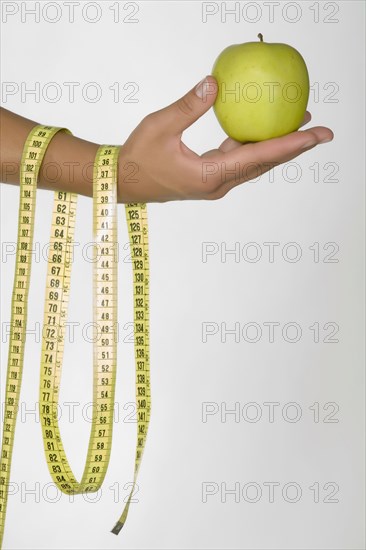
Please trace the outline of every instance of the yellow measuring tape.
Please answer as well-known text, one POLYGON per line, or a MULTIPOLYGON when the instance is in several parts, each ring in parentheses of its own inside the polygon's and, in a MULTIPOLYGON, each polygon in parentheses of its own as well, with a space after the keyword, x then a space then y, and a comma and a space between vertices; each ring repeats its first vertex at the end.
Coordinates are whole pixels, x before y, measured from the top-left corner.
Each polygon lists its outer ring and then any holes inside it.
MULTIPOLYGON (((73 494, 97 491, 101 486, 107 471, 111 449, 117 361, 117 264, 117 181, 119 146, 103 145, 98 148, 93 171, 93 235, 94 241, 93 276, 93 324, 94 330, 93 347, 93 416, 87 456, 81 482, 76 480, 65 454, 59 429, 57 413, 71 277, 71 254, 75 223, 77 195, 60 191, 55 192, 48 263, 42 341, 39 406, 45 454, 51 476, 58 488, 66 494, 73 494)), ((3 434, 0 468, 0 547, 3 538, 11 463, 22 376, 27 319, 27 303, 31 271, 31 259, 38 173, 48 145, 58 131, 67 129, 38 125, 28 135, 23 151, 20 174, 20 197, 16 265, 13 291, 3 434)), ((133 298, 136 382, 137 424, 137 443, 133 484, 125 508, 111 532, 118 535, 126 520, 145 444, 150 416, 149 329, 149 271, 147 215, 146 204, 125 204, 133 271, 133 298)))

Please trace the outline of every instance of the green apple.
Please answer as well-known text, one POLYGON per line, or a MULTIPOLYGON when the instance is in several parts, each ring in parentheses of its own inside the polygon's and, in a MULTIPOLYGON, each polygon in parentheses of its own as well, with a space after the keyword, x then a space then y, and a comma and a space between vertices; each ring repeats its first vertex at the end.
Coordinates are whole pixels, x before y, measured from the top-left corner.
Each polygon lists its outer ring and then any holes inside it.
POLYGON ((213 108, 220 125, 228 136, 240 142, 265 140, 287 134, 299 128, 305 113, 309 96, 309 75, 304 59, 298 51, 289 45, 281 43, 265 43, 261 34, 259 34, 260 41, 232 45, 223 50, 216 60, 211 73, 218 81, 218 93, 213 108))

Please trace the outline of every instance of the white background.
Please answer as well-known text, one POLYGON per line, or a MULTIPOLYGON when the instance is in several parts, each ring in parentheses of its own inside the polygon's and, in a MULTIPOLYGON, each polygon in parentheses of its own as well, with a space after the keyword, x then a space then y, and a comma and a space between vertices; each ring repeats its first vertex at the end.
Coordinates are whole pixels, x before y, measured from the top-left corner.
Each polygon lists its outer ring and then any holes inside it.
MULTIPOLYGON (((69 8, 62 2, 40 2, 40 21, 24 11, 35 7, 35 2, 2 2, 1 80, 15 92, 2 97, 2 106, 41 123, 68 127, 75 135, 100 143, 122 143, 145 115, 176 100, 210 71, 217 56, 229 44, 255 40, 259 31, 268 42, 286 42, 299 50, 307 62, 312 86, 309 103, 314 125, 329 125, 336 135, 333 142, 306 153, 286 170, 278 166, 271 182, 268 175, 239 187, 219 201, 180 202, 148 205, 151 263, 151 346, 152 420, 139 480, 138 504, 132 505, 126 526, 117 538, 109 532, 122 511, 126 484, 132 480, 136 424, 126 422, 134 396, 133 344, 128 339, 132 317, 131 278, 123 205, 119 207, 120 270, 119 305, 121 336, 116 399, 120 408, 119 423, 115 424, 111 463, 103 488, 95 504, 78 495, 73 503, 52 489, 43 451, 40 425, 35 415, 24 410, 37 410, 40 344, 35 334, 28 334, 21 399, 24 413, 19 416, 12 469, 13 495, 9 497, 4 549, 114 549, 210 548, 257 549, 364 549, 363 342, 364 331, 363 300, 364 65, 364 2, 344 2, 237 2, 238 14, 224 16, 225 3, 210 3, 213 13, 203 22, 201 2, 120 2, 119 21, 114 22, 111 2, 77 4, 73 23, 69 21, 69 8), (222 343, 221 322, 230 328, 252 322, 260 325, 263 334, 256 344, 229 334, 222 343), (282 338, 282 327, 291 321, 301 326, 302 336, 296 344, 282 338), (324 343, 326 322, 338 324, 337 343, 324 343), (219 331, 202 343, 202 323, 216 323, 219 331), (293 482, 302 490, 297 503, 288 502, 295 492, 282 493, 285 484, 293 482), (339 248, 333 263, 325 262, 325 243, 335 243, 339 248), (202 250, 209 241, 218 252, 202 262, 202 250), (206 481, 218 491, 203 502, 202 491, 206 481), (96 81, 101 91, 101 99, 93 103, 93 89, 84 86, 96 81), (298 262, 288 261, 296 249, 285 246, 293 241, 302 254, 298 262), (279 322, 271 344, 265 322, 279 322), (80 82, 71 102, 65 82, 80 82), (202 420, 202 411, 208 401, 217 413, 202 420), (267 242, 276 242, 274 262, 269 262, 267 242), (274 421, 269 423, 267 402, 276 402, 274 421), (296 411, 287 405, 294 402, 302 417, 295 423, 288 420, 296 411), (220 251, 239 247, 238 262, 233 254, 221 257, 220 251), (253 243, 262 255, 257 262, 247 261, 256 251, 246 243, 253 243), (276 482, 274 502, 270 502, 267 482, 276 482), (120 101, 115 102, 110 86, 120 84, 120 101), (314 343, 313 323, 320 325, 320 343, 314 343), (62 96, 52 102, 54 91, 47 84, 55 82, 62 96), (312 244, 319 243, 321 260, 315 263, 312 244), (40 97, 20 93, 35 87, 40 85, 40 97), (313 403, 319 403, 320 421, 314 422, 313 403), (223 489, 233 489, 237 483, 239 502, 223 489), (336 502, 324 502, 337 484, 336 502), (133 81, 137 102, 127 102, 133 81), (252 502, 255 486, 263 491, 257 503, 252 502), (238 403, 240 416, 224 415, 238 403), (253 404, 262 415, 255 423, 247 419, 256 413, 253 404), (314 499, 314 483, 319 483, 319 503, 314 499), (246 483, 257 484, 244 496, 246 483), (335 422, 324 422, 333 410, 335 422), (313 175, 319 166, 319 182, 313 175)), ((80 252, 91 239, 92 200, 81 196, 78 205, 75 254, 69 320, 76 323, 74 343, 68 342, 63 370, 61 427, 67 452, 76 474, 80 477, 86 455, 90 426, 81 410, 91 400, 92 344, 83 338, 82 327, 92 321, 91 266, 80 252), (75 402, 75 421, 71 423, 66 402, 75 402)), ((16 239, 19 188, 1 185, 1 309, 2 347, 1 378, 5 378, 7 353, 6 325, 9 321, 15 255, 5 253, 16 239)), ((38 192, 35 240, 38 251, 33 265, 28 328, 42 322, 46 263, 38 253, 48 241, 53 193, 38 192)), ((183 134, 185 143, 199 153, 217 146, 225 137, 212 110, 183 134)))

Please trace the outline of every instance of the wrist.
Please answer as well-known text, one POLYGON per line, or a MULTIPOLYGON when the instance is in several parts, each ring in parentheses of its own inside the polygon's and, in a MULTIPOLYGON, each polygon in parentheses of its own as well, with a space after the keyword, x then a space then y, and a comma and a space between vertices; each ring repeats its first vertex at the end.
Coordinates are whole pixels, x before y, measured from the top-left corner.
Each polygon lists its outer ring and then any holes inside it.
POLYGON ((91 197, 93 193, 93 167, 96 155, 99 145, 95 143, 84 140, 60 130, 54 137, 48 147, 40 171, 38 184, 41 189, 62 190, 68 192, 72 192, 91 197))

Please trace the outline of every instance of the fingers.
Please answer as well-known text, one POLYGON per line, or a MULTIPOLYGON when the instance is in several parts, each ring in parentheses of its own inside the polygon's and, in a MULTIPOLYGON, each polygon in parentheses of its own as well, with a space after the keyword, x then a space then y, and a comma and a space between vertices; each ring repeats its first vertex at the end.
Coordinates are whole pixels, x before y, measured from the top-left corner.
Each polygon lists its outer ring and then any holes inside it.
POLYGON ((305 125, 311 121, 312 117, 311 113, 308 111, 306 111, 304 117, 304 118, 300 126, 301 127, 305 125))
POLYGON ((218 149, 212 149, 200 155, 201 158, 212 157, 216 155, 221 152, 221 153, 225 153, 237 148, 243 145, 243 143, 232 139, 233 138, 227 138, 219 147, 218 149))
MULTIPOLYGON (((240 142, 229 137, 225 139, 218 149, 213 149, 201 155, 201 157, 212 156, 219 151, 226 153, 236 149, 241 146, 247 142, 240 142)), ((306 111, 304 118, 300 126, 301 127, 305 125, 310 122, 312 117, 310 112, 306 111)))
POLYGON ((225 154, 224 162, 233 163, 237 162, 244 163, 249 162, 258 164, 271 163, 280 163, 289 156, 299 154, 308 148, 332 140, 334 136, 332 131, 328 128, 324 127, 314 127, 307 130, 294 132, 285 136, 255 143, 248 143, 225 154))
POLYGON ((158 131, 165 134, 175 135, 179 135, 201 117, 213 104, 216 98, 218 87, 214 76, 208 75, 185 95, 165 108, 153 113, 158 131))
POLYGON ((228 146, 233 148, 229 151, 220 155, 218 149, 214 161, 202 165, 202 173, 207 175, 206 180, 210 182, 210 192, 211 198, 221 198, 235 186, 255 178, 274 167, 285 162, 289 161, 320 143, 324 143, 333 139, 333 133, 329 128, 321 127, 315 127, 305 131, 298 131, 283 137, 255 143, 249 143, 237 147, 229 141, 228 146))
POLYGON ((219 151, 226 153, 236 149, 244 144, 231 138, 227 138, 219 147, 219 151))

